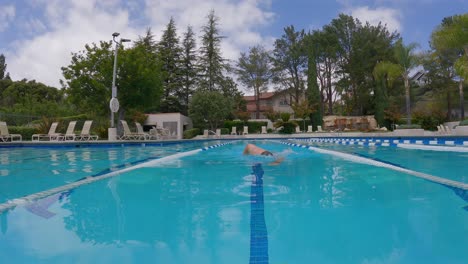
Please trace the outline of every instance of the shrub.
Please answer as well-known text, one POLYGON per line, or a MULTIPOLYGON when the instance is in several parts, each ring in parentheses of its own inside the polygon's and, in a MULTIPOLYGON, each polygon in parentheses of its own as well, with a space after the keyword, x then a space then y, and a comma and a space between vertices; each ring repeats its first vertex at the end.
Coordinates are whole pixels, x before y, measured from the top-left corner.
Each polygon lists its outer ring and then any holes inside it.
POLYGON ((230 134, 230 130, 227 128, 221 128, 221 134, 223 135, 230 134))
MULTIPOLYGON (((41 117, 43 118, 39 121, 38 122, 36 127, 39 134, 47 134, 53 122, 55 122, 55 119, 46 117, 41 117)), ((58 127, 58 131, 60 131, 60 127, 58 127)))
POLYGON ((420 129, 421 127, 422 126, 417 124, 414 124, 410 125, 400 125, 396 128, 399 129, 420 129))
POLYGON ((193 138, 198 135, 200 134, 200 129, 198 128, 192 128, 194 129, 189 129, 184 131, 183 134, 183 138, 185 139, 189 139, 193 138))
POLYGON ((459 125, 457 126, 468 126, 468 119, 467 119, 460 121, 459 125))
POLYGON ((237 131, 243 131, 244 122, 242 121, 231 121, 229 120, 224 122, 224 128, 226 128, 230 131, 231 131, 232 127, 236 127, 237 131))
POLYGON ((108 138, 108 127, 109 126, 100 124, 93 129, 97 135, 98 135, 100 139, 104 139, 108 138))
POLYGON ((284 122, 282 123, 282 127, 279 131, 280 134, 291 134, 295 132, 295 127, 298 125, 292 122, 284 122))
POLYGON ((432 112, 419 111, 415 111, 413 115, 413 119, 412 122, 416 123, 414 124, 419 124, 422 128, 426 130, 430 130, 434 131, 437 130, 437 125, 441 123, 443 123, 444 118, 443 114, 434 111, 432 112))
POLYGON ((273 129, 269 128, 267 129, 267 133, 273 133, 273 129))
POLYGON ((22 135, 22 139, 25 140, 31 139, 33 134, 35 134, 39 133, 39 130, 37 128, 33 127, 14 126, 9 126, 8 129, 10 134, 20 134, 22 135))
POLYGON ((249 128, 249 132, 252 133, 260 133, 261 131, 261 127, 263 126, 267 126, 267 122, 255 121, 248 121, 247 124, 249 128))
POLYGON ((228 129, 229 134, 232 128, 232 127, 236 127, 236 128, 238 132, 242 132, 243 130, 243 126, 248 126, 249 133, 260 133, 261 131, 261 127, 263 126, 267 126, 267 122, 257 121, 250 121, 245 123, 242 121, 225 121, 224 124, 224 128, 228 129))
POLYGON ((291 114, 286 112, 282 112, 284 113, 280 113, 281 120, 284 122, 288 122, 290 118, 291 114))

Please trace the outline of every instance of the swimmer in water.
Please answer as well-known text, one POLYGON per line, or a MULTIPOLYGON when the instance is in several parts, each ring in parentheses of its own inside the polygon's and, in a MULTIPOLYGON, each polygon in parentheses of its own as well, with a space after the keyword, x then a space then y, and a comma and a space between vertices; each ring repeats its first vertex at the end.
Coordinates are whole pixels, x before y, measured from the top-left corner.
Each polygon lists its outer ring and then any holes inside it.
POLYGON ((269 165, 277 165, 281 163, 284 159, 283 157, 275 157, 271 152, 257 146, 253 144, 247 144, 244 150, 243 154, 246 155, 252 155, 267 156, 271 156, 277 158, 269 165))

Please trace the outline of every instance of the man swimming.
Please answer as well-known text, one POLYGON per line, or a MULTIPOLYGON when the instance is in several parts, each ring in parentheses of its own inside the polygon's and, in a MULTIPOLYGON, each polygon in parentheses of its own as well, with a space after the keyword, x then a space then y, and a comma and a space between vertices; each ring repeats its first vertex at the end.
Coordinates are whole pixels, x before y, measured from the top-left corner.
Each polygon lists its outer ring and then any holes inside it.
POLYGON ((276 158, 276 160, 269 164, 272 165, 277 165, 281 163, 284 159, 283 157, 275 157, 271 152, 257 146, 253 144, 247 144, 243 152, 244 155, 252 155, 267 156, 271 156, 276 158))

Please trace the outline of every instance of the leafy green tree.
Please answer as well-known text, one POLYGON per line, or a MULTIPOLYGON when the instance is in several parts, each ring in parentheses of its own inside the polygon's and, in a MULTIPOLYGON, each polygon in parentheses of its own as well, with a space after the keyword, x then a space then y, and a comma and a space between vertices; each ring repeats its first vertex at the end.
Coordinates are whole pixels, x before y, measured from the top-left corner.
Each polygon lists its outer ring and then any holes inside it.
POLYGON ((7 65, 5 61, 5 56, 2 54, 0 54, 0 80, 4 79, 6 76, 6 69, 7 65))
POLYGON ((160 112, 165 113, 170 113, 179 112, 182 107, 179 100, 176 96, 168 96, 166 99, 162 100, 160 107, 160 112))
MULTIPOLYGON (((72 53, 72 60, 70 65, 66 67, 62 67, 62 71, 66 82, 62 82, 63 85, 70 101, 80 111, 102 117, 107 115, 110 111, 107 103, 111 96, 111 89, 113 65, 114 59, 111 42, 104 42, 100 41, 99 45, 94 44, 85 46, 85 50, 77 53, 72 53)), ((119 110, 119 118, 124 118, 125 110, 133 109, 142 111, 147 108, 153 107, 159 103, 162 92, 162 86, 160 72, 160 64, 155 53, 152 44, 153 37, 148 30, 146 36, 138 40, 132 48, 124 50, 123 45, 119 45, 119 57, 117 67, 117 72, 116 85, 118 88, 118 98, 121 106, 119 110)))
POLYGON ((337 63, 338 40, 335 34, 329 26, 325 26, 323 31, 316 30, 310 34, 310 43, 308 49, 314 49, 315 64, 315 74, 319 81, 320 85, 320 94, 324 101, 320 103, 322 113, 325 113, 325 103, 328 102, 328 114, 333 115, 333 100, 336 92, 333 88, 333 77, 337 69, 338 64, 337 63))
POLYGON ((439 98, 445 98, 447 107, 446 119, 450 121, 452 110, 452 95, 456 88, 456 84, 454 80, 457 74, 456 73, 454 65, 459 56, 459 51, 455 49, 436 50, 431 46, 432 49, 421 57, 421 63, 424 68, 424 72, 427 82, 424 88, 424 94, 436 101, 439 98))
POLYGON ((161 64, 152 44, 153 36, 149 30, 146 35, 135 42, 133 47, 122 51, 122 56, 120 56, 121 65, 119 73, 119 100, 121 100, 122 112, 119 111, 121 120, 125 110, 136 110, 142 112, 149 108, 158 108, 163 91, 163 82, 161 70, 161 64))
POLYGON ((337 66, 334 70, 337 92, 346 107, 344 111, 348 113, 363 115, 374 112, 373 105, 373 98, 372 94, 375 87, 372 73, 376 64, 381 61, 394 61, 393 50, 393 45, 398 38, 398 34, 389 32, 385 26, 381 24, 375 26, 368 23, 363 25, 360 21, 350 16, 340 14, 338 18, 333 20, 330 24, 324 27, 324 31, 329 32, 328 36, 333 40, 333 35, 336 37, 338 45, 334 46, 332 41, 329 48, 337 51, 337 66))
POLYGON ((309 102, 307 98, 304 99, 303 99, 298 103, 293 103, 291 106, 294 112, 295 117, 303 120, 303 129, 305 132, 305 119, 312 113, 317 110, 309 103, 309 102))
MULTIPOLYGON (((348 113, 353 112, 357 104, 357 89, 358 85, 352 72, 354 66, 352 57, 355 49, 353 44, 356 33, 361 24, 356 18, 356 20, 351 16, 343 14, 339 14, 338 18, 333 19, 329 24, 323 28, 329 33, 326 35, 329 43, 324 45, 330 45, 330 47, 336 48, 336 55, 332 53, 331 56, 336 56, 337 67, 336 70, 336 76, 338 79, 336 86, 337 91, 340 95, 341 99, 346 106, 346 110, 344 112, 348 113), (333 40, 333 35, 337 39, 333 40)), ((322 52, 317 55, 319 56, 330 56, 322 52)), ((325 59, 319 57, 321 61, 325 59)), ((329 103, 329 109, 330 107, 330 101, 329 103)))
POLYGON ((451 17, 445 18, 440 26, 438 26, 431 36, 431 42, 436 50, 452 49, 461 50, 459 59, 454 63, 457 73, 460 77, 459 87, 460 105, 461 119, 464 120, 464 101, 463 80, 468 80, 468 35, 467 31, 468 25, 468 14, 456 15, 451 17))
POLYGON ((374 78, 376 82, 375 94, 375 117, 378 124, 383 125, 385 117, 385 110, 388 106, 389 103, 388 98, 388 90, 392 85, 395 80, 400 74, 400 68, 396 65, 389 62, 384 61, 378 63, 375 67, 373 73, 374 78))
POLYGON ((317 49, 318 45, 314 41, 311 34, 308 34, 305 39, 306 43, 306 47, 308 63, 307 70, 307 91, 306 89, 307 98, 309 105, 315 110, 310 113, 309 117, 314 130, 317 130, 317 126, 322 124, 322 120, 323 116, 321 95, 319 87, 317 81, 317 49))
POLYGON ((232 106, 232 100, 224 96, 221 92, 215 91, 199 91, 194 94, 191 102, 189 110, 190 116, 194 121, 194 123, 199 125, 203 124, 208 123, 210 129, 214 131, 214 130, 222 125, 222 123, 228 116, 231 112, 232 106))
POLYGON ((174 95, 181 86, 181 73, 180 68, 182 60, 182 53, 183 51, 179 44, 179 39, 177 35, 177 32, 174 19, 173 20, 172 16, 167 26, 162 35, 161 40, 158 44, 158 55, 161 62, 161 71, 164 91, 163 95, 163 99, 167 99, 169 95, 174 95))
POLYGON ((249 54, 241 53, 240 59, 238 59, 236 72, 238 76, 238 80, 249 90, 254 92, 255 101, 256 105, 256 119, 259 119, 260 115, 260 98, 261 94, 268 91, 268 84, 273 75, 272 71, 272 67, 270 62, 269 53, 261 46, 254 46, 249 49, 249 54))
POLYGON ((305 47, 303 39, 305 35, 304 30, 298 31, 295 30, 294 26, 289 26, 284 29, 284 33, 281 38, 275 41, 272 59, 274 69, 275 77, 273 78, 274 82, 278 85, 280 90, 285 90, 292 97, 294 102, 298 103, 301 97, 304 96, 305 88, 305 72, 307 68, 307 56, 305 56, 305 47))
MULTIPOLYGON (((19 114, 32 117, 46 116, 53 117, 70 114, 71 112, 69 107, 65 102, 64 93, 62 90, 39 83, 33 80, 31 81, 24 79, 20 81, 1 80, 0 85, 7 84, 7 85, 0 95, 0 105, 3 112, 10 114, 19 114)), ((20 120, 15 120, 8 123, 21 124, 24 122, 20 120)), ((31 121, 31 118, 23 120, 31 121)))
POLYGON ((401 39, 396 43, 394 50, 394 55, 398 65, 399 65, 402 78, 403 78, 405 87, 405 96, 407 119, 407 124, 410 125, 411 123, 410 87, 410 79, 409 74, 412 69, 417 65, 417 56, 413 53, 418 44, 412 43, 406 46, 403 43, 401 39))
POLYGON ((197 81, 197 70, 196 66, 197 60, 196 45, 195 36, 191 26, 189 26, 184 34, 184 37, 182 43, 182 61, 180 65, 181 78, 181 88, 177 92, 177 96, 179 97, 182 104, 183 113, 186 115, 188 114, 188 107, 190 98, 195 90, 195 85, 197 81))
POLYGON ((230 85, 224 81, 226 81, 225 74, 229 69, 229 67, 221 53, 221 41, 224 37, 220 35, 218 27, 219 27, 219 19, 213 10, 207 16, 208 20, 207 24, 202 27, 201 46, 199 50, 199 70, 200 68, 199 77, 200 75, 199 84, 199 89, 209 91, 222 91, 224 85, 230 85))
POLYGON ((107 103, 111 97, 111 91, 113 64, 112 42, 105 42, 101 41, 99 44, 85 45, 85 50, 76 53, 72 53, 71 64, 65 67, 62 67, 62 71, 65 81, 61 81, 69 100, 75 107, 85 113, 89 113, 96 116, 106 116, 110 111, 107 103))

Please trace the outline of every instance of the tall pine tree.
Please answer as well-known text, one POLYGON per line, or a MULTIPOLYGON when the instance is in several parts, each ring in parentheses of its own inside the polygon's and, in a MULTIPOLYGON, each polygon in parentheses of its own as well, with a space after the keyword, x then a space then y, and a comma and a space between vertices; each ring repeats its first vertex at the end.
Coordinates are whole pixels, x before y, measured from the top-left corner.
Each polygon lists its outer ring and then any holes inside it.
POLYGON ((182 58, 180 66, 181 80, 181 87, 177 91, 177 95, 182 105, 182 110, 183 114, 188 115, 188 110, 189 100, 193 93, 195 89, 195 85, 197 81, 197 71, 196 64, 197 60, 196 47, 195 35, 191 27, 189 26, 184 34, 182 45, 182 58))
POLYGON ((225 60, 222 56, 220 47, 221 45, 221 41, 224 37, 219 34, 219 19, 212 10, 208 16, 208 22, 202 29, 201 43, 199 63, 200 69, 200 74, 199 89, 210 91, 222 91, 225 85, 229 84, 229 82, 226 83, 225 73, 229 67, 225 60))
POLYGON ((163 100, 167 100, 169 96, 174 95, 181 85, 181 77, 180 68, 182 52, 177 35, 175 23, 173 18, 171 17, 170 21, 164 31, 160 41, 158 44, 158 54, 161 64, 162 76, 164 92, 163 93, 163 100))

